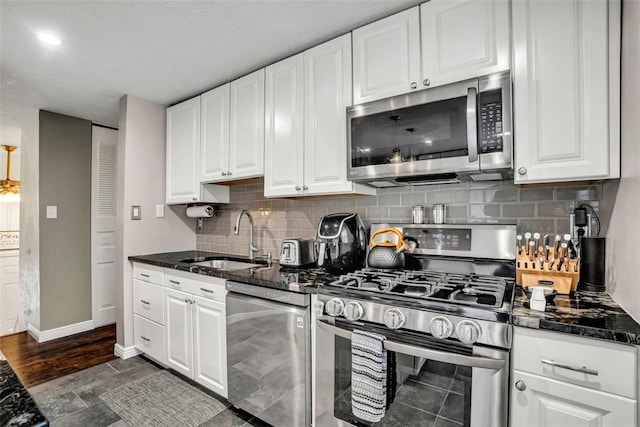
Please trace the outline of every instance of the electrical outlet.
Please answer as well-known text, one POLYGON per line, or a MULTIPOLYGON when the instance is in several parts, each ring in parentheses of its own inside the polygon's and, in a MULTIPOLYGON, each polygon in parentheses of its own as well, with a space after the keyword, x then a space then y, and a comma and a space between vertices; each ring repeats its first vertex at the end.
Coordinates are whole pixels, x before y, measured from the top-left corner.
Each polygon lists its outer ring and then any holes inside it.
POLYGON ((163 204, 160 204, 156 205, 156 217, 159 218, 164 218, 165 216, 165 207, 163 204))
POLYGON ((49 219, 56 219, 57 217, 57 206, 46 206, 46 218, 49 219))
POLYGON ((131 208, 131 219, 134 220, 141 220, 141 206, 139 205, 132 205, 131 208))

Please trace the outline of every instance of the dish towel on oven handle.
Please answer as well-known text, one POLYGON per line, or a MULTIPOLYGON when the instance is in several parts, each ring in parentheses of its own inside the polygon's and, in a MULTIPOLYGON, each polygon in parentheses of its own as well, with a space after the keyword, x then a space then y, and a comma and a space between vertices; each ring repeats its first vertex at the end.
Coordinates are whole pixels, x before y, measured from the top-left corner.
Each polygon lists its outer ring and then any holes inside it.
POLYGON ((377 334, 354 329, 351 340, 352 366, 352 382, 351 387, 353 415, 365 421, 378 422, 384 417, 387 408, 388 380, 388 357, 387 352, 384 348, 384 336, 377 334))

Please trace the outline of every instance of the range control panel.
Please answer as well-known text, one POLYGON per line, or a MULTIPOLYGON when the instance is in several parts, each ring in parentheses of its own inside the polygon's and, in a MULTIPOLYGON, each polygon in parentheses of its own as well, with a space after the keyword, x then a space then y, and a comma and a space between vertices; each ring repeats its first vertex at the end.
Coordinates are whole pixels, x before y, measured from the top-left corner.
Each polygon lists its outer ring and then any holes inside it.
POLYGON ((493 90, 485 92, 481 92, 479 96, 479 107, 480 111, 479 124, 479 153, 503 152, 503 142, 502 95, 501 90, 493 90))
POLYGON ((404 237, 411 237, 417 241, 417 248, 422 249, 457 251, 471 251, 472 230, 468 228, 449 228, 443 229, 421 228, 408 228, 404 230, 404 237))

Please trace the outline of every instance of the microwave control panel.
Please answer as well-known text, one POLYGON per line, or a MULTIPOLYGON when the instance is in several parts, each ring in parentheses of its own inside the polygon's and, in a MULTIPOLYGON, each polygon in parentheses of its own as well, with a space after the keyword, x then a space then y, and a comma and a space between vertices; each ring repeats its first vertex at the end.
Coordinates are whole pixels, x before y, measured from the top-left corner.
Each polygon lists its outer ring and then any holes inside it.
POLYGON ((479 98, 480 119, 479 122, 479 154, 498 152, 502 152, 503 148, 503 139, 502 134, 503 130, 502 111, 502 94, 500 89, 480 93, 479 98))

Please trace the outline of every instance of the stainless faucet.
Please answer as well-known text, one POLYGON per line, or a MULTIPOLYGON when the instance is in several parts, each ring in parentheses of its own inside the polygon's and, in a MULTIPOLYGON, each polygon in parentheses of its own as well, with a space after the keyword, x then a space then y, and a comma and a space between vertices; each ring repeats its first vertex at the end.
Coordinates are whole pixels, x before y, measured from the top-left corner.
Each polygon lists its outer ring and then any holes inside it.
POLYGON ((239 234, 239 227, 242 216, 246 214, 249 220, 250 225, 249 236, 249 259, 252 260, 254 259, 254 252, 258 252, 258 248, 254 244, 253 235, 254 223, 253 218, 249 210, 243 209, 236 219, 236 223, 234 229, 234 234, 237 235, 239 234))

